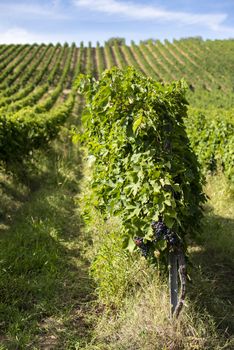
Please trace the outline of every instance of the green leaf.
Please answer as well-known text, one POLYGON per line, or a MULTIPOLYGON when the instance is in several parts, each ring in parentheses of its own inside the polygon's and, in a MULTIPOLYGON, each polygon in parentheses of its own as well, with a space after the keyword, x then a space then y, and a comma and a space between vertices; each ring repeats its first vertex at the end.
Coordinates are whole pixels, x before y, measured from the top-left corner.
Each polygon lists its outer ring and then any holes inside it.
POLYGON ((166 240, 161 240, 157 242, 156 247, 161 251, 162 251, 166 250, 167 246, 167 244, 166 240))
POLYGON ((139 115, 137 119, 134 121, 133 126, 132 128, 134 133, 136 133, 136 131, 140 128, 144 121, 144 117, 141 113, 141 115, 139 115))
POLYGON ((133 237, 129 237, 127 248, 127 249, 131 254, 133 252, 136 247, 135 243, 132 238, 133 237))
MULTIPOLYGON (((89 80, 85 87, 84 94, 86 98, 88 114, 83 120, 83 138, 91 154, 95 155, 95 160, 93 173, 95 196, 104 215, 108 216, 110 212, 121 217, 124 230, 126 234, 125 245, 130 250, 134 250, 135 244, 132 239, 132 235, 138 235, 144 238, 148 237, 153 253, 156 244, 151 242, 152 234, 150 228, 151 222, 160 218, 184 240, 187 232, 193 232, 199 228, 199 223, 202 216, 200 205, 205 198, 202 192, 202 181, 197 160, 194 154, 191 150, 182 117, 186 116, 187 105, 183 82, 175 82, 171 84, 161 84, 137 72, 134 68, 129 67, 124 70, 116 68, 105 71, 98 82, 94 79, 89 80)), ((213 141, 213 146, 217 147, 217 143, 213 141)))

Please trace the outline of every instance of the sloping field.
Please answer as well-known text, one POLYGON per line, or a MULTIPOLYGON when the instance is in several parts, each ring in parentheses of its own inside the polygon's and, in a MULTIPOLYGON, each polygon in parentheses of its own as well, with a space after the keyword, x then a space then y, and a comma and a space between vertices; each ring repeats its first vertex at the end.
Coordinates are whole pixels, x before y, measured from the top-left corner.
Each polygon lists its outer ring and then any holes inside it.
POLYGON ((234 40, 202 40, 197 38, 163 42, 151 40, 137 44, 125 45, 112 40, 104 45, 62 44, 36 45, 0 45, 0 192, 1 198, 0 211, 0 350, 48 350, 52 349, 71 350, 204 350, 233 349, 233 248, 234 110, 234 40), (184 78, 187 83, 188 116, 184 122, 193 149, 197 155, 207 182, 203 189, 210 198, 204 207, 203 232, 189 244, 188 250, 192 264, 189 268, 192 280, 188 285, 186 302, 180 320, 174 323, 169 320, 169 303, 167 282, 155 271, 137 251, 129 255, 122 249, 121 224, 118 218, 103 219, 91 194, 92 170, 92 157, 87 156, 87 150, 79 145, 81 114, 84 104, 83 98, 78 95, 75 80, 79 73, 92 74, 97 80, 104 70, 115 66, 122 68, 130 65, 146 75, 164 83, 184 78))
POLYGON ((115 65, 121 68, 127 65, 132 65, 145 74, 157 80, 168 82, 185 78, 189 85, 191 91, 201 88, 207 91, 220 90, 227 93, 232 91, 234 82, 233 72, 234 40, 227 40, 203 41, 199 39, 186 39, 178 41, 161 43, 160 41, 149 41, 136 45, 133 41, 130 46, 117 44, 100 46, 98 42, 95 47, 90 43, 86 48, 82 42, 78 48, 74 43, 70 46, 57 44, 58 45, 0 45, 0 86, 1 90, 0 99, 0 107, 10 105, 15 110, 21 107, 32 104, 40 103, 55 94, 53 105, 66 97, 74 77, 78 72, 92 74, 97 77, 101 74, 104 69, 109 68, 115 65), (55 87, 59 84, 60 92, 55 93, 55 87), (36 90, 40 86, 40 93, 36 90))
POLYGON ((162 43, 158 41, 141 42, 138 46, 133 41, 130 46, 113 41, 102 46, 98 42, 95 48, 90 42, 87 48, 81 43, 78 48, 75 44, 37 45, 0 45, 0 146, 0 159, 7 161, 13 157, 17 158, 30 153, 32 149, 41 147, 56 136, 59 129, 78 102, 76 98, 76 89, 73 84, 78 73, 90 74, 98 78, 104 70, 116 66, 122 68, 130 64, 144 74, 162 82, 169 82, 184 78, 188 86, 187 98, 191 107, 189 111, 190 117, 187 122, 187 126, 191 141, 201 163, 209 170, 215 170, 217 161, 229 172, 233 165, 233 156, 229 157, 233 144, 232 132, 234 100, 233 88, 234 84, 234 40, 210 40, 204 41, 196 38, 162 43), (215 130, 220 130, 219 135, 215 136, 219 144, 221 139, 226 138, 231 140, 225 150, 228 160, 224 159, 223 150, 218 150, 210 136, 215 130), (209 139, 209 154, 204 157, 200 150, 204 148, 204 143, 197 144, 197 132, 198 128, 208 130, 203 136, 201 141, 209 139), (215 120, 211 126, 210 119, 215 120), (211 165, 213 157, 215 165, 211 165), (204 117, 197 117, 200 113, 204 117))

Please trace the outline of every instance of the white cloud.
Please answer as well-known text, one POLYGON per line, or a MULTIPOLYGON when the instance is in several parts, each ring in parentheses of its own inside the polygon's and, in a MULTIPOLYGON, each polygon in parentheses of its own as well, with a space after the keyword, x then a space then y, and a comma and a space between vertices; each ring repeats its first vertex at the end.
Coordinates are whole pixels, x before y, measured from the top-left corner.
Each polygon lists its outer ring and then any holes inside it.
POLYGON ((35 35, 34 35, 30 33, 24 29, 22 28, 14 27, 0 33, 0 41, 1 43, 10 44, 14 43, 15 44, 28 43, 32 43, 36 41, 35 35))
POLYGON ((51 3, 52 1, 52 5, 54 8, 58 8, 61 4, 61 0, 52 0, 51 3))
POLYGON ((225 37, 228 38, 233 38, 234 36, 234 27, 224 26, 225 25, 221 25, 215 30, 217 38, 220 38, 221 39, 225 37))
POLYGON ((170 11, 160 8, 160 7, 141 4, 136 4, 132 2, 127 2, 112 0, 73 0, 73 2, 76 6, 90 9, 91 10, 114 15, 121 15, 127 17, 128 19, 141 20, 157 20, 165 22, 168 21, 173 21, 181 24, 194 25, 202 25, 211 29, 215 31, 220 29, 221 26, 227 17, 227 14, 196 14, 184 12, 170 11))
MULTIPOLYGON (((84 32, 67 34, 63 32, 49 33, 40 34, 33 31, 30 31, 22 27, 15 26, 5 30, 0 29, 0 44, 30 44, 37 43, 39 44, 44 43, 46 44, 51 43, 55 44, 59 42, 60 44, 67 42, 69 43, 76 42, 78 45, 82 40, 87 46, 89 41, 93 40, 93 32, 88 32, 87 30, 84 32)), ((106 31, 104 32, 99 32, 98 40, 103 42, 114 34, 111 32, 106 31)), ((97 40, 96 35, 94 40, 97 40)))
POLYGON ((47 34, 42 35, 34 32, 31 32, 21 27, 13 27, 4 31, 0 31, 0 44, 22 44, 43 43, 47 43, 54 42, 52 43, 62 42, 60 43, 67 41, 66 36, 59 33, 55 35, 47 34))
POLYGON ((1 16, 13 17, 22 18, 34 18, 44 18, 52 20, 67 19, 69 19, 67 15, 56 10, 59 4, 59 2, 55 0, 52 3, 45 6, 36 4, 12 3, 6 4, 8 3, 2 4, 0 4, 0 10, 1 16))

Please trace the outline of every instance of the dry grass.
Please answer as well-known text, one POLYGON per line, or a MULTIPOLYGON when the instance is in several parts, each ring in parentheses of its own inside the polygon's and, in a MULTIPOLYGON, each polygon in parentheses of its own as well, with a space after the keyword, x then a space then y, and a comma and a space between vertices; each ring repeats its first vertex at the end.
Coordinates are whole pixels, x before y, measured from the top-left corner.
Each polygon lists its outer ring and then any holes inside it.
MULTIPOLYGON (((221 340, 215 329, 214 323, 211 317, 205 312, 199 313, 193 309, 192 303, 187 300, 181 317, 177 321, 169 319, 169 306, 167 289, 167 285, 156 278, 152 281, 148 282, 143 278, 144 282, 136 293, 132 296, 126 299, 121 309, 116 312, 107 312, 100 317, 100 321, 96 329, 96 336, 93 342, 93 346, 99 344, 98 348, 102 349, 125 350, 159 350, 166 349, 171 350, 194 349, 198 350, 209 349, 232 349, 225 345, 225 340, 221 340)), ((86 349, 92 349, 91 343, 86 349)))
POLYGON ((158 276, 157 271, 147 265, 144 258, 134 255, 127 259, 125 254, 121 252, 120 246, 118 242, 119 222, 115 220, 103 221, 96 211, 91 212, 94 218, 93 222, 89 220, 89 233, 93 235, 94 249, 89 253, 96 258, 94 265, 94 276, 98 284, 98 293, 101 306, 97 314, 98 320, 93 339, 84 349, 89 350, 192 350, 217 350, 234 348, 234 342, 230 335, 231 329, 232 310, 230 306, 231 294, 231 280, 230 272, 227 266, 221 264, 223 260, 230 258, 231 233, 227 217, 232 221, 233 212, 227 210, 233 206, 232 192, 228 183, 223 176, 208 179, 206 191, 210 197, 206 210, 204 222, 204 231, 201 235, 198 243, 193 243, 189 250, 194 265, 192 269, 192 284, 188 285, 188 293, 185 305, 179 319, 172 322, 169 317, 169 299, 167 281, 158 276), (219 255, 219 270, 213 262, 212 256, 219 255), (227 282, 223 289, 224 277, 227 282), (217 226, 214 233, 214 225, 217 226))

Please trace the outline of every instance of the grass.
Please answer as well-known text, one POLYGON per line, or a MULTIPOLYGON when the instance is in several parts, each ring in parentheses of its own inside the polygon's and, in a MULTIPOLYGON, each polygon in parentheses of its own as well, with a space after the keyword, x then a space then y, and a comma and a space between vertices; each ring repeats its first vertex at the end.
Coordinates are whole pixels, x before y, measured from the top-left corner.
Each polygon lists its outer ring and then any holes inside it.
POLYGON ((133 350, 232 349, 234 345, 231 336, 233 332, 233 259, 233 190, 222 175, 208 178, 206 191, 210 198, 205 210, 204 227, 203 233, 190 246, 190 254, 193 265, 191 271, 192 283, 188 285, 188 293, 185 306, 179 321, 172 323, 169 318, 168 291, 167 282, 137 254, 129 255, 121 249, 120 222, 113 218, 105 222, 94 207, 88 209, 85 203, 89 189, 90 173, 89 162, 84 166, 78 146, 71 145, 68 132, 64 127, 60 141, 55 143, 46 155, 37 154, 33 166, 33 171, 21 169, 21 181, 15 181, 13 176, 2 169, 0 179, 1 198, 0 257, 0 350, 31 349, 133 350), (92 277, 89 275, 91 262, 92 277))
POLYGON ((167 282, 158 275, 156 271, 149 267, 143 258, 136 255, 129 256, 121 250, 120 237, 121 225, 119 221, 112 218, 105 222, 92 205, 91 214, 87 218, 87 229, 93 240, 93 248, 90 254, 91 259, 92 274, 98 285, 97 292, 101 306, 100 307, 99 320, 94 330, 92 341, 86 346, 85 350, 146 350, 217 349, 232 349, 234 345, 233 332, 233 275, 232 271, 233 263, 233 190, 223 175, 220 174, 214 177, 209 177, 205 189, 210 198, 204 210, 203 231, 189 247, 190 257, 192 264, 190 271, 192 282, 188 284, 188 290, 185 307, 178 321, 171 322, 168 316, 169 312, 169 300, 167 282))
POLYGON ((201 237, 201 243, 210 249, 214 249, 224 257, 225 256, 229 259, 234 259, 234 248, 233 244, 234 238, 234 189, 231 183, 230 184, 224 175, 221 173, 214 177, 208 177, 206 186, 205 190, 209 198, 208 204, 205 208, 205 212, 206 214, 204 222, 204 228, 203 233, 201 237))
POLYGON ((98 344, 100 349, 119 349, 138 350, 142 349, 146 350, 177 349, 218 349, 217 344, 221 342, 218 336, 211 318, 208 314, 195 312, 192 305, 187 302, 185 311, 179 321, 171 322, 168 316, 169 304, 168 300, 167 285, 156 278, 146 282, 146 278, 142 277, 145 282, 141 281, 141 286, 135 294, 134 292, 134 297, 127 298, 121 309, 116 313, 106 313, 101 319, 96 331, 96 344, 98 344))
POLYGON ((234 334, 234 277, 233 273, 234 259, 234 194, 232 186, 221 173, 214 177, 208 177, 206 188, 206 192, 210 198, 205 209, 204 225, 202 234, 197 239, 197 244, 190 247, 190 252, 192 260, 195 267, 193 271, 193 276, 195 287, 190 289, 192 299, 199 299, 200 307, 207 310, 213 317, 220 331, 224 333, 229 337, 234 334))
POLYGON ((71 145, 65 128, 62 143, 55 143, 54 148, 49 150, 46 156, 37 154, 37 170, 37 174, 28 174, 27 182, 15 184, 11 175, 2 173, 3 183, 7 185, 2 187, 2 191, 7 199, 3 206, 2 213, 10 212, 10 221, 7 214, 2 216, 2 222, 0 234, 0 332, 1 349, 77 349, 88 341, 92 326, 92 317, 88 311, 91 307, 93 298, 93 286, 88 273, 88 263, 84 256, 83 249, 83 235, 82 230, 83 224, 73 197, 78 193, 81 176, 81 167, 80 156, 76 148, 71 145))

